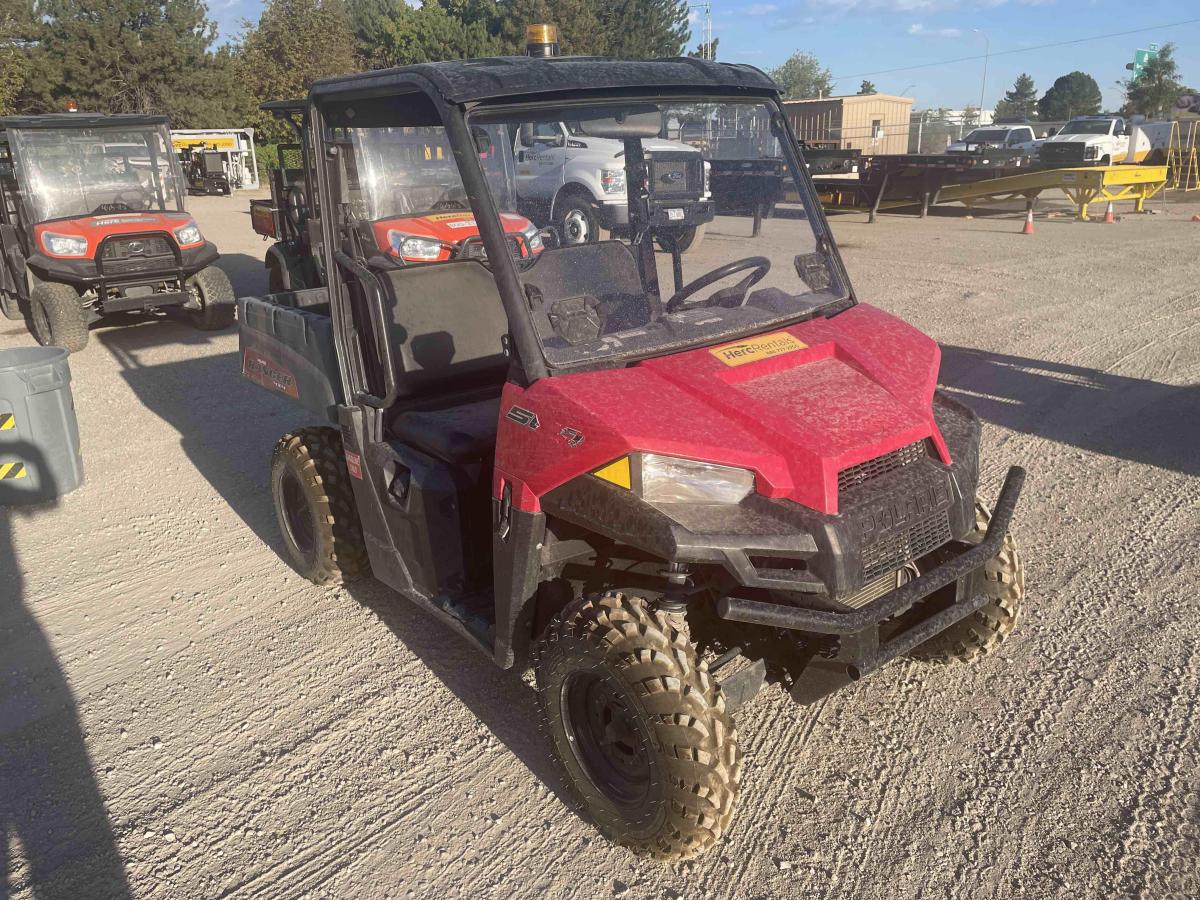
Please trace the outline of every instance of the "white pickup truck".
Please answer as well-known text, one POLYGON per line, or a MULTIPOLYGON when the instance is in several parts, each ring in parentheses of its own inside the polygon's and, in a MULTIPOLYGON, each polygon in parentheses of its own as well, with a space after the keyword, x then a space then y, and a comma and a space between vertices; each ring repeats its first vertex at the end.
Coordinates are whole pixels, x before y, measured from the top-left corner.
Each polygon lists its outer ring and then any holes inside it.
POLYGON ((1000 149, 1032 153, 1040 142, 1036 140, 1033 129, 1030 125, 1011 124, 988 126, 974 129, 961 140, 950 144, 945 151, 949 154, 974 154, 993 149, 1000 149))
MULTIPOLYGON (((536 122, 521 126, 515 140, 517 196, 522 212, 539 225, 553 224, 559 229, 564 243, 573 244, 605 240, 629 224, 623 141, 586 135, 576 124, 568 122, 536 122)), ((670 228, 669 222, 681 221, 677 236, 681 252, 699 245, 707 221, 712 219, 712 204, 709 189, 709 165, 697 149, 686 144, 667 140, 642 141, 650 171, 647 179, 652 195, 652 218, 665 223, 656 227, 656 234, 670 228)))
POLYGON ((1039 163, 1055 166, 1111 165, 1121 163, 1156 162, 1160 156, 1164 158, 1170 135, 1170 122, 1128 122, 1121 116, 1087 116, 1072 119, 1055 135, 1042 142, 1038 152, 1039 163))

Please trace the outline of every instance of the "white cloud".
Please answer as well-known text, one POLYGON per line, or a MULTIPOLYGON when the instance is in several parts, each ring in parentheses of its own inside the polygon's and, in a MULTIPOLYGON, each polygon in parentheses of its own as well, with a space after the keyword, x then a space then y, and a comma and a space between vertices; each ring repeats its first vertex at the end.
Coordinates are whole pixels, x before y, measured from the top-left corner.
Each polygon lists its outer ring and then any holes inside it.
POLYGON ((953 27, 947 27, 936 29, 929 29, 920 23, 915 23, 908 26, 907 33, 913 36, 920 36, 946 38, 956 38, 961 37, 963 33, 961 29, 953 27))
POLYGON ((777 11, 779 7, 775 4, 767 3, 754 3, 747 8, 744 12, 746 16, 761 16, 768 15, 777 11))

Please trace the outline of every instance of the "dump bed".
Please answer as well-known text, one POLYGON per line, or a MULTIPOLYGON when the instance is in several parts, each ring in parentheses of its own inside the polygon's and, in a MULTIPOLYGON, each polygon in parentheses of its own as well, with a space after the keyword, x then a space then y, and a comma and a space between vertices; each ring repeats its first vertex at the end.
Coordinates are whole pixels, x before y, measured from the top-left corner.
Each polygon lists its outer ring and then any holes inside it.
POLYGON ((239 298, 239 336, 243 376, 267 390, 292 398, 308 409, 336 423, 337 419, 336 406, 343 401, 334 346, 327 288, 239 298))

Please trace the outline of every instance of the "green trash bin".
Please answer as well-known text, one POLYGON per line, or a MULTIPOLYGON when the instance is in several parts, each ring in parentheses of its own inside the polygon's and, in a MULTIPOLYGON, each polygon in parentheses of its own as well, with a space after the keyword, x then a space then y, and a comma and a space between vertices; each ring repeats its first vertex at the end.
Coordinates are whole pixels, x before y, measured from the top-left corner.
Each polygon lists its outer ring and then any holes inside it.
POLYGON ((77 488, 83 479, 78 427, 70 387, 71 377, 66 350, 56 347, 22 347, 0 351, 0 505, 32 504, 51 501, 77 488))

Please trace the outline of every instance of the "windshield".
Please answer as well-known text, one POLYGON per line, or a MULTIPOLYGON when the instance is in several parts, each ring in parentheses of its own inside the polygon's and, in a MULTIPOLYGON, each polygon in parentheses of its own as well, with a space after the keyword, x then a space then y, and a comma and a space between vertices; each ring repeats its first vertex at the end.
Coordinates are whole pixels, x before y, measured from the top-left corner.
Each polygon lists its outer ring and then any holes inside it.
POLYGON ((968 143, 1000 143, 1005 141, 1007 134, 1006 130, 998 129, 976 129, 969 133, 964 140, 968 143))
POLYGON ((1109 133, 1112 125, 1111 120, 1072 120, 1062 129, 1061 134, 1097 134, 1104 135, 1109 133))
POLYGON ((17 166, 18 183, 38 222, 55 219, 124 212, 182 210, 181 193, 173 165, 177 165, 164 126, 138 128, 116 127, 10 130, 9 134, 17 166))
POLYGON ((588 105, 482 108, 467 117, 472 126, 502 127, 515 151, 515 182, 502 188, 493 180, 494 199, 501 214, 521 214, 544 228, 544 251, 515 262, 547 363, 554 369, 642 358, 685 346, 715 344, 844 308, 850 290, 833 253, 818 244, 819 210, 794 152, 783 155, 785 133, 777 108, 763 101, 660 101, 637 98, 588 105), (556 123, 565 123, 572 140, 551 142, 539 136, 553 134, 556 123))
MULTIPOLYGON (((357 218, 375 222, 439 211, 470 211, 465 190, 443 127, 439 126, 416 127, 376 127, 340 129, 337 136, 349 142, 353 157, 347 161, 347 171, 352 180, 347 189, 351 206, 357 218)), ((503 138, 497 128, 476 135, 481 164, 496 194, 510 202, 507 192, 511 183, 511 160, 503 151, 503 138)))

